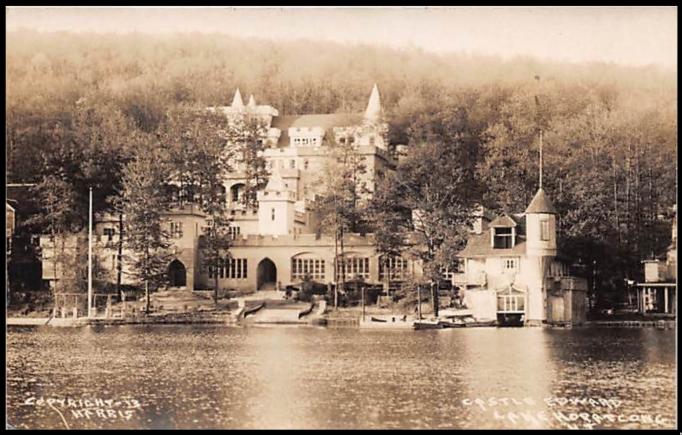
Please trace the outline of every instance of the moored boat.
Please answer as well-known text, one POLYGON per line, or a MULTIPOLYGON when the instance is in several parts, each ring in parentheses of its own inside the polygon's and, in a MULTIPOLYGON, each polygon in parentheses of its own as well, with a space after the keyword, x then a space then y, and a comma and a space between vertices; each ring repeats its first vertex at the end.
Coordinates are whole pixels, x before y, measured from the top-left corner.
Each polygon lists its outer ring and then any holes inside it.
POLYGON ((442 329, 443 325, 437 320, 416 320, 413 324, 413 328, 416 330, 429 329, 442 329))
POLYGON ((495 320, 477 320, 472 317, 474 316, 470 317, 464 317, 463 321, 466 327, 486 327, 497 326, 497 321, 495 320))
POLYGON ((442 325, 443 328, 457 328, 466 327, 467 325, 460 319, 455 318, 453 319, 442 319, 438 322, 442 325))

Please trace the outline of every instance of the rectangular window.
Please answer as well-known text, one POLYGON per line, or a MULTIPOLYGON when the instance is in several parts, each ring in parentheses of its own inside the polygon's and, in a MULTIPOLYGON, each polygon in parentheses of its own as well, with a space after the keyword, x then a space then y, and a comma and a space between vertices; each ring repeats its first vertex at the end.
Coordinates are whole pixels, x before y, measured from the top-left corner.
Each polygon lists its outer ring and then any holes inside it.
POLYGON ((498 312, 523 312, 525 309, 525 301, 524 296, 520 295, 499 295, 498 298, 498 306, 497 308, 498 312))
POLYGON ((271 210, 271 220, 273 220, 274 222, 275 218, 275 210, 273 207, 271 210))
POLYGON ((106 237, 108 241, 112 241, 115 234, 115 229, 113 228, 104 228, 103 231, 103 233, 106 237))
POLYGON ((503 263, 503 268, 506 270, 517 270, 518 268, 518 259, 516 258, 504 258, 502 259, 503 263))
POLYGON ((512 248, 512 227, 503 227, 501 228, 493 228, 494 232, 494 248, 499 249, 508 249, 512 248))
MULTIPOLYGON (((247 279, 247 259, 241 258, 231 258, 229 259, 225 259, 223 267, 220 268, 220 278, 233 279, 247 279)), ((209 275, 211 275, 211 272, 209 268, 209 275)))
POLYGON ((541 240, 544 241, 550 241, 550 237, 549 220, 544 219, 540 221, 541 236, 541 240))
MULTIPOLYGON (((388 257, 388 269, 390 272, 389 276, 390 280, 401 281, 407 278, 408 261, 401 257, 388 257)), ((379 279, 382 281, 386 279, 385 274, 386 264, 385 266, 384 261, 380 261, 379 266, 379 279)))
POLYGON ((240 233, 240 227, 238 226, 230 226, 228 230, 231 239, 234 240, 237 238, 240 233))
POLYGON ((369 257, 352 257, 354 258, 339 259, 339 276, 337 280, 343 275, 347 279, 360 278, 369 279, 369 257))
POLYGON ((310 276, 314 280, 325 280, 325 262, 323 259, 305 258, 292 258, 292 280, 303 280, 306 276, 310 276))
POLYGON ((296 161, 294 160, 290 160, 290 169, 295 169, 296 167, 296 161))
POLYGON ((182 223, 183 222, 171 222, 170 225, 171 238, 180 238, 183 236, 182 223))

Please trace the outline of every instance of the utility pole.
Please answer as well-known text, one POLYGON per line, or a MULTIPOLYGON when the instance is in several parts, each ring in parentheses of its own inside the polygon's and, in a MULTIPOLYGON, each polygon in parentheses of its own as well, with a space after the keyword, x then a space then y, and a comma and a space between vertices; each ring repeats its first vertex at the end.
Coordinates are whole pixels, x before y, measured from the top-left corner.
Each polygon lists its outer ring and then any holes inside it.
POLYGON ((597 272, 596 269, 597 261, 593 259, 593 275, 592 292, 592 296, 590 299, 590 309, 592 309, 594 305, 594 300, 596 297, 596 276, 597 272))
POLYGON ((364 284, 361 288, 361 292, 362 308, 362 319, 364 322, 365 318, 365 289, 364 284))
POLYGON ((93 296, 92 289, 92 217, 92 186, 89 189, 89 222, 88 245, 88 317, 91 318, 93 314, 92 311, 93 296))
POLYGON ((418 301, 417 300, 418 313, 418 319, 420 320, 422 319, 421 310, 421 286, 419 285, 417 285, 418 301))

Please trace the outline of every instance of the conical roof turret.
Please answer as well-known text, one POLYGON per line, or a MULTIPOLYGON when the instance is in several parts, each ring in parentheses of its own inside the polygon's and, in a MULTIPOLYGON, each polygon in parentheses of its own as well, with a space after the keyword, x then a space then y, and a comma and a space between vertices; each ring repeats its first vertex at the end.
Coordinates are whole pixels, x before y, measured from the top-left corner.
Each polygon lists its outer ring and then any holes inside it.
POLYGON ((537 192, 528 207, 525 212, 526 214, 533 213, 557 214, 552 202, 542 188, 539 188, 537 192))
POLYGON ((382 111, 379 92, 376 83, 375 83, 372 90, 366 110, 364 115, 365 119, 375 119, 380 116, 382 111))
POLYGON ((239 88, 237 88, 232 102, 231 107, 236 109, 240 109, 244 108, 244 106, 241 94, 239 88))

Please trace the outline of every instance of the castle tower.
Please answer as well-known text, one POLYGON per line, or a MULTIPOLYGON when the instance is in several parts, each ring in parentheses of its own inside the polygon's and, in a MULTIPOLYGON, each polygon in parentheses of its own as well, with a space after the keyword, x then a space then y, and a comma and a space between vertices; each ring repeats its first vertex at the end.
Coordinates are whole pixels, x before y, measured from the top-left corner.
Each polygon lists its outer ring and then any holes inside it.
POLYGON ((387 136, 388 129, 387 125, 384 121, 379 91, 377 85, 374 84, 363 118, 362 125, 362 132, 358 140, 358 144, 362 146, 374 146, 386 150, 388 141, 387 136))
POLYGON ((526 257, 527 267, 525 272, 528 289, 528 299, 526 313, 526 324, 541 324, 546 318, 546 292, 547 286, 546 279, 550 265, 557 253, 556 234, 556 211, 552 203, 542 188, 539 189, 525 212, 526 226, 526 257))
POLYGON ((526 216, 527 250, 527 255, 546 256, 556 256, 557 251, 556 236, 556 211, 552 203, 542 188, 540 187, 525 212, 526 216))
POLYGON ((293 234, 295 213, 295 192, 289 190, 279 174, 276 170, 271 176, 269 181, 264 190, 259 192, 257 196, 259 204, 258 210, 259 228, 259 233, 265 235, 284 235, 293 234))

